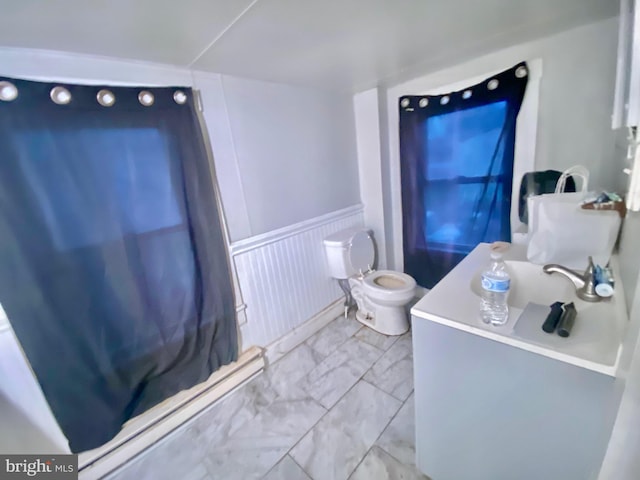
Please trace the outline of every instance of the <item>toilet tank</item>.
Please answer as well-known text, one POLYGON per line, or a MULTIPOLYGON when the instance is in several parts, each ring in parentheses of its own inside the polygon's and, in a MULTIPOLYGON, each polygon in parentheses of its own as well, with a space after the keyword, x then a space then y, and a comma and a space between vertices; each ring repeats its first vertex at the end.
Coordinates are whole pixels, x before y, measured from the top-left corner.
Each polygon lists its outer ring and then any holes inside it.
POLYGON ((333 278, 341 279, 345 279, 373 267, 375 256, 375 250, 371 230, 364 227, 352 227, 327 236, 324 240, 325 251, 330 273, 333 278))

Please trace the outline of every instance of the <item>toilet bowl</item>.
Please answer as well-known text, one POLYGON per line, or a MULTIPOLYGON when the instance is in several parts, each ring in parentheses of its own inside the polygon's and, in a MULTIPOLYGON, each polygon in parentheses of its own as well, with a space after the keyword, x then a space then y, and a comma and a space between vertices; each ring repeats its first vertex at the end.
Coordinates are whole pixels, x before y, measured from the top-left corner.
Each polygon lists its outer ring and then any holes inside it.
POLYGON ((406 274, 389 270, 373 270, 375 255, 375 248, 371 234, 367 229, 359 227, 341 231, 327 237, 324 242, 329 267, 332 277, 341 280, 348 279, 351 294, 357 305, 356 319, 363 324, 381 333, 388 335, 401 335, 409 329, 409 318, 405 307, 414 297, 416 286, 415 280, 406 274))
POLYGON ((358 306, 356 313, 356 319, 371 328, 386 335, 401 335, 409 329, 408 315, 404 308, 406 304, 410 302, 414 296, 416 284, 413 278, 403 273, 386 270, 371 272, 362 276, 353 277, 349 281, 352 290, 352 294, 358 306))

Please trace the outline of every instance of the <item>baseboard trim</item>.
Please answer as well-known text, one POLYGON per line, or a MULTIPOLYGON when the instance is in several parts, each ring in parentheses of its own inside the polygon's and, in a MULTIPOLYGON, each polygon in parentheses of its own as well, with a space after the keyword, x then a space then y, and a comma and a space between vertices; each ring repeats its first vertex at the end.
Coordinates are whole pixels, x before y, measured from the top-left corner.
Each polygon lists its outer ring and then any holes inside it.
POLYGON ((337 317, 344 312, 344 299, 340 298, 305 322, 269 345, 265 349, 265 356, 268 364, 275 362, 302 343, 337 317))
POLYGON ((113 441, 97 450, 95 454, 84 460, 80 458, 79 473, 80 480, 95 480, 100 479, 121 467, 165 436, 208 407, 214 402, 222 397, 263 370, 265 366, 264 351, 257 347, 252 347, 242 354, 236 363, 223 367, 214 374, 218 379, 213 378, 197 387, 196 393, 185 400, 174 405, 172 409, 154 422, 113 441))

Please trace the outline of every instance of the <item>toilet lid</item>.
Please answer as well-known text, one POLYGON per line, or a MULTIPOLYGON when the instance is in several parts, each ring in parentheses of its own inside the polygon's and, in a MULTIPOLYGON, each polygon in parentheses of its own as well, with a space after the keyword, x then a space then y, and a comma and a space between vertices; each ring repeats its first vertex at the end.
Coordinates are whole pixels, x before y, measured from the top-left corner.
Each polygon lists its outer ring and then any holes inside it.
POLYGON ((351 265, 356 272, 365 272, 373 268, 375 256, 374 244, 369 234, 365 231, 361 231, 354 234, 351 240, 349 251, 349 258, 351 265))

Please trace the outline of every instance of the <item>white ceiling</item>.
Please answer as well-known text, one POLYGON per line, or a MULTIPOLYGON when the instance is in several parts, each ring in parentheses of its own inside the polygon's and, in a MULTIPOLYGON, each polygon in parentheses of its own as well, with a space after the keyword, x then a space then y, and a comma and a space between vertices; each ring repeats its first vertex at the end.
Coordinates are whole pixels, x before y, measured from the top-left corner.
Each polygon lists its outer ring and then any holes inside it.
POLYGON ((403 72, 419 67, 424 71, 454 64, 461 59, 616 15, 619 2, 611 0, 170 0, 0 0, 0 46, 46 49, 164 63, 264 80, 354 92, 399 78, 403 72))

